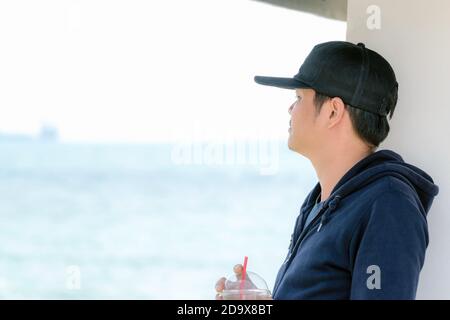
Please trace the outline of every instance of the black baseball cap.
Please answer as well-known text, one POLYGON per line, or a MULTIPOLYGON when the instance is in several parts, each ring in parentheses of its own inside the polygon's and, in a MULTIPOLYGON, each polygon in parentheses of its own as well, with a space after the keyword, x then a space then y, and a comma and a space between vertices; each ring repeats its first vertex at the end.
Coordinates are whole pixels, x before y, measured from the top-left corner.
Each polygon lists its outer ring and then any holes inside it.
POLYGON ((253 79, 259 84, 287 89, 310 88, 322 94, 333 97, 340 97, 345 103, 357 108, 384 116, 393 112, 397 99, 398 85, 394 71, 390 64, 378 53, 365 47, 363 43, 355 44, 343 41, 332 41, 316 45, 309 54, 301 66, 297 74, 292 78, 257 76, 253 79))

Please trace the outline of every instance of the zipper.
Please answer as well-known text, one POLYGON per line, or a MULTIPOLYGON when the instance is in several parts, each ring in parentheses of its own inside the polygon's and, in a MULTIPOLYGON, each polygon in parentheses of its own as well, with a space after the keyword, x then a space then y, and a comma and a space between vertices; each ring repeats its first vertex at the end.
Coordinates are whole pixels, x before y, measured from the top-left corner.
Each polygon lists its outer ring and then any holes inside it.
MULTIPOLYGON (((283 264, 285 268, 284 272, 280 279, 276 288, 274 288, 273 296, 274 296, 286 273, 287 269, 292 261, 293 253, 299 250, 302 244, 309 235, 312 234, 311 230, 314 230, 318 222, 322 217, 328 209, 328 205, 326 210, 324 205, 320 210, 316 217, 310 222, 306 229, 301 232, 294 246, 289 251, 288 256, 283 264)), ((319 227, 316 232, 319 232, 322 226, 322 219, 319 225, 319 227)), ((293 243, 293 239, 291 236, 291 244, 293 243)))
MULTIPOLYGON (((303 243, 312 233, 311 231, 315 229, 317 225, 318 225, 316 232, 320 232, 323 225, 326 224, 328 215, 337 208, 338 204, 342 198, 342 194, 336 194, 327 202, 323 204, 319 211, 317 215, 309 224, 300 234, 293 248, 288 252, 288 256, 282 266, 284 267, 284 271, 274 290, 273 296, 274 296, 280 285, 291 262, 292 262, 294 253, 298 251, 303 243), (320 223, 318 224, 318 222, 320 218, 320 223)), ((293 242, 293 238, 291 236, 291 243, 293 242)))

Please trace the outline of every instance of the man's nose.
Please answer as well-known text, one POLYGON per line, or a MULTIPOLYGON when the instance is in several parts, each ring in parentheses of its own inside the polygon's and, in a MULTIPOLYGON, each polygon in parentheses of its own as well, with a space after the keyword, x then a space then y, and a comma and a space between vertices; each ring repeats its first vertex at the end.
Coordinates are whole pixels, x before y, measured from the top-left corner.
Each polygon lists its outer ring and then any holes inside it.
POLYGON ((291 103, 293 104, 289 107, 288 112, 291 116, 292 109, 294 108, 294 107, 296 103, 295 101, 294 103, 291 103))

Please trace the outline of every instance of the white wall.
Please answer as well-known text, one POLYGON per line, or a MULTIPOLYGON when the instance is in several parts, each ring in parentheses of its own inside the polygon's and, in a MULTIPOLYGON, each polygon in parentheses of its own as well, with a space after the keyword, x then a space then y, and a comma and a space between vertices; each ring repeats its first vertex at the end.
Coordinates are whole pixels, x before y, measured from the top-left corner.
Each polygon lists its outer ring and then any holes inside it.
POLYGON ((392 149, 401 154, 406 161, 418 166, 430 174, 439 186, 440 191, 428 216, 430 239, 425 265, 422 271, 417 295, 417 299, 450 299, 450 211, 450 142, 450 14, 450 0, 348 0, 348 22, 347 39, 352 42, 364 42, 366 46, 379 52, 390 61, 396 72, 399 84, 399 101, 391 125, 391 134, 381 148, 392 149), (366 21, 372 15, 365 12, 370 5, 377 5, 380 9, 380 29, 369 30, 366 21))

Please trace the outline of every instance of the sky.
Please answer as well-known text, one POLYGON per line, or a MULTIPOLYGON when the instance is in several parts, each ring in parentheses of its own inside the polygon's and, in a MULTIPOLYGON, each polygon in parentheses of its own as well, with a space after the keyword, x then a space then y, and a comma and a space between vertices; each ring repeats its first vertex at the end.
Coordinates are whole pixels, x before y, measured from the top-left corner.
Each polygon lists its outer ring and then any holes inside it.
POLYGON ((61 140, 71 142, 104 142, 139 143, 166 142, 190 139, 197 140, 286 138, 289 119, 287 109, 295 98, 295 91, 259 86, 253 82, 254 75, 292 76, 296 74, 303 60, 316 43, 333 40, 345 40, 346 23, 248 0, 174 0, 170 1, 102 0, 7 1, 0 0, 0 133, 13 133, 36 134, 44 123, 58 127, 61 140))

